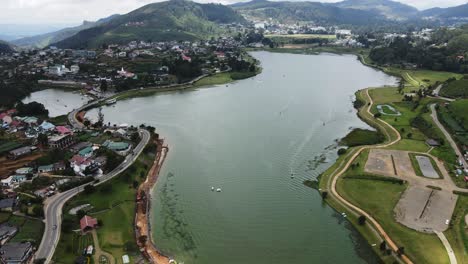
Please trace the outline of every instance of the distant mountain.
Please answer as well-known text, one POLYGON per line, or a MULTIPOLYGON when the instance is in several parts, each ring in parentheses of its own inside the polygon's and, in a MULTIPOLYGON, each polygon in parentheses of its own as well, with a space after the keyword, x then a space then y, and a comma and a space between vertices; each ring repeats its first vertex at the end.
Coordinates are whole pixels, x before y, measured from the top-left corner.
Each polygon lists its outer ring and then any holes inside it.
POLYGON ((81 25, 74 27, 70 27, 66 28, 56 31, 39 35, 17 39, 11 42, 20 47, 24 47, 31 48, 29 47, 39 48, 43 48, 50 45, 50 44, 55 43, 70 37, 83 30, 97 26, 119 16, 120 15, 112 15, 112 16, 105 18, 99 20, 95 22, 85 21, 81 25))
POLYGON ((235 9, 246 16, 261 19, 267 19, 272 18, 284 22, 307 21, 311 21, 322 24, 342 24, 363 25, 384 20, 377 12, 350 8, 343 8, 335 6, 331 4, 326 4, 318 2, 293 2, 279 1, 255 0, 250 2, 240 3, 230 5, 235 9))
POLYGON ((230 7, 218 4, 202 4, 184 0, 172 0, 170 1, 155 3, 144 6, 125 15, 119 16, 99 25, 83 30, 68 38, 57 42, 56 46, 66 48, 96 47, 106 43, 124 43, 134 40, 149 40, 153 41, 176 40, 192 40, 212 36, 223 31, 218 24, 231 23, 247 23, 244 18, 230 7))
POLYGON ((466 4, 465 4, 453 7, 445 8, 433 8, 425 10, 420 12, 420 16, 425 17, 432 17, 441 19, 460 18, 468 18, 468 3, 466 4))
POLYGON ((4 41, 2 41, 0 39, 0 53, 10 53, 14 52, 14 50, 12 46, 10 46, 12 45, 4 41))
POLYGON ((412 18, 420 12, 415 8, 411 6, 399 2, 388 0, 347 0, 340 2, 332 4, 332 5, 343 8, 348 8, 361 10, 372 11, 384 16, 388 19, 403 20, 412 18))

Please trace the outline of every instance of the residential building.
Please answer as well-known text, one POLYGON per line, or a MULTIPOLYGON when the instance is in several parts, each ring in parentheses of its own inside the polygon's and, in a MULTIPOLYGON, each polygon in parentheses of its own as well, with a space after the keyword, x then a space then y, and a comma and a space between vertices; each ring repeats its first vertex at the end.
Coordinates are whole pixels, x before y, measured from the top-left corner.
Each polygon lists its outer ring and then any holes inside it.
POLYGON ((17 205, 17 199, 15 198, 6 198, 8 199, 4 199, 0 200, 0 211, 4 211, 11 212, 15 210, 17 205))
POLYGON ((3 187, 7 187, 11 188, 18 185, 23 182, 27 180, 26 176, 24 175, 12 175, 5 179, 1 180, 1 184, 3 187))
POLYGON ((91 230, 96 228, 98 225, 98 220, 89 216, 85 215, 80 221, 80 228, 83 234, 91 230))
POLYGON ((8 157, 11 159, 16 159, 23 156, 30 154, 32 151, 32 147, 26 146, 27 147, 23 147, 12 150, 8 153, 8 157))
POLYGON ((50 136, 48 140, 49 146, 52 148, 63 149, 68 147, 74 143, 74 140, 72 136, 67 134, 63 135, 58 135, 50 136))
POLYGON ((29 242, 24 242, 20 243, 16 242, 14 243, 8 243, 4 245, 0 249, 0 259, 2 263, 7 264, 23 264, 28 263, 32 256, 33 250, 32 244, 29 242))
POLYGON ((54 171, 54 164, 49 164, 51 165, 47 165, 39 166, 38 169, 38 173, 46 173, 54 171))
POLYGON ((18 232, 18 228, 15 226, 11 225, 8 223, 2 223, 4 224, 0 224, 0 245, 2 245, 6 243, 9 240, 18 232))

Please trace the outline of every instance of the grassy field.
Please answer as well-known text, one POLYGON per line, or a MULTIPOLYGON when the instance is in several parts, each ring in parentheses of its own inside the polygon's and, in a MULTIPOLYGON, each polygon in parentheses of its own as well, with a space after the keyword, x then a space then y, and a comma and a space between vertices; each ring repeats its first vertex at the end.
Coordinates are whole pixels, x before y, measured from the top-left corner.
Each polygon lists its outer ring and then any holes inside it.
POLYGON ((42 221, 37 219, 28 218, 20 216, 13 215, 7 212, 0 212, 0 223, 8 222, 10 224, 18 227, 18 233, 12 238, 11 242, 16 242, 29 241, 34 245, 38 245, 41 241, 44 229, 44 225, 42 221))
POLYGON ((467 225, 464 218, 468 213, 468 196, 459 196, 455 210, 451 220, 450 228, 444 232, 445 235, 449 241, 454 251, 457 258, 458 263, 468 263, 468 232, 467 225))
POLYGON ((461 80, 456 80, 451 82, 446 85, 441 89, 440 94, 447 97, 460 98, 467 98, 468 96, 468 79, 459 79, 461 80))
POLYGON ((393 210, 406 186, 398 184, 378 181, 348 178, 339 180, 337 188, 339 192, 348 200, 358 205, 372 215, 384 228, 392 237, 398 245, 405 247, 405 252, 411 259, 417 263, 437 264, 448 263, 448 257, 444 247, 436 235, 431 235, 414 231, 401 225, 394 220, 394 214, 393 210))
MULTIPOLYGON (((467 132, 468 130, 468 99, 463 99, 450 103, 449 107, 448 108, 452 115, 462 126, 467 132)), ((467 89, 468 91, 468 86, 467 89)))
POLYGON ((423 70, 409 70, 390 67, 384 67, 383 70, 389 74, 401 76, 406 82, 415 88, 419 88, 421 86, 427 87, 427 86, 436 84, 436 82, 443 82, 450 78, 454 77, 454 78, 458 79, 462 78, 463 75, 455 73, 439 71, 423 70))
MULTIPOLYGON (((129 254, 131 259, 131 263, 134 263, 133 256, 138 255, 138 252, 129 252, 126 247, 126 242, 132 245, 136 244, 133 228, 133 224, 135 211, 136 188, 146 177, 146 175, 154 159, 154 155, 149 153, 142 153, 137 162, 124 172, 115 178, 104 184, 97 187, 93 193, 87 194, 83 193, 75 197, 67 203, 64 209, 64 221, 70 221, 75 228, 79 228, 78 220, 76 216, 72 216, 67 213, 70 209, 83 204, 91 204, 92 208, 86 213, 102 221, 102 227, 98 228, 97 232, 100 243, 101 249, 113 255, 116 260, 121 260, 122 255, 129 254)), ((71 232, 63 232, 55 254, 54 259, 73 259, 77 256, 73 244, 75 233, 71 232)))
POLYGON ((21 143, 14 141, 0 141, 0 154, 3 154, 8 152, 14 149, 21 147, 22 145, 21 143))

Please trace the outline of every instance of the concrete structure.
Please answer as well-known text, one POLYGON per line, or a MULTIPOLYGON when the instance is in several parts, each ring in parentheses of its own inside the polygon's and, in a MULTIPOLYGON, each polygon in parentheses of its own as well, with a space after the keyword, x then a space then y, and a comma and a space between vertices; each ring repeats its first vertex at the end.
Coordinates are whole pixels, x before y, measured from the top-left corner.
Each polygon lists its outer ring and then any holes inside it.
POLYGON ((72 136, 70 135, 64 134, 66 135, 58 135, 50 136, 48 140, 49 142, 49 146, 52 148, 63 149, 68 147, 74 143, 74 140, 72 136))

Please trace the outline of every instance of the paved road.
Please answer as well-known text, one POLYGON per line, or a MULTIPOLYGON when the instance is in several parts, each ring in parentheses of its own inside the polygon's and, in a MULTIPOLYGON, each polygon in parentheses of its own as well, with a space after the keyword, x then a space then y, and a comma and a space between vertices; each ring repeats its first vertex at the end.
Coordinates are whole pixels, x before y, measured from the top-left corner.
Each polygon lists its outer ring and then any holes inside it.
POLYGON ((450 134, 440 122, 438 119, 437 113, 435 108, 435 104, 431 104, 430 106, 431 110, 431 116, 433 120, 443 133, 458 157, 462 162, 465 169, 468 169, 468 164, 464 157, 462 153, 453 139, 450 134))
POLYGON ((98 183, 94 184, 92 182, 55 195, 46 200, 44 208, 45 212, 45 231, 40 245, 36 253, 36 259, 46 259, 45 263, 50 263, 57 245, 60 238, 62 211, 64 204, 74 196, 83 191, 85 186, 91 184, 98 185, 103 183, 118 175, 132 165, 141 153, 149 141, 150 139, 150 133, 144 129, 140 129, 139 132, 141 139, 140 143, 134 148, 133 152, 126 156, 125 160, 120 165, 110 172, 100 177, 98 183))
POLYGON ((444 232, 434 231, 439 238, 442 242, 447 251, 447 252, 449 256, 450 264, 457 264, 457 260, 453 250, 447 239, 443 233, 444 232))

